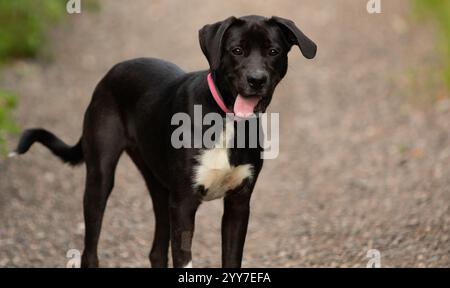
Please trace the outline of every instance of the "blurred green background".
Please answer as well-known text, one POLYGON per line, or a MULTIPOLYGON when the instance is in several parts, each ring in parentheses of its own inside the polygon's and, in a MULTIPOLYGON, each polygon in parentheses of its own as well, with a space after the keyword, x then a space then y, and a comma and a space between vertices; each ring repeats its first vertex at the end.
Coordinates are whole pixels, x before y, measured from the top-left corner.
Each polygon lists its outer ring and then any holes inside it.
POLYGON ((422 17, 433 22, 438 27, 439 31, 439 35, 440 39, 439 48, 442 54, 442 76, 447 86, 450 87, 450 1, 446 0, 414 0, 415 11, 422 17))
MULTIPOLYGON (((38 55, 45 43, 46 30, 53 24, 60 20, 65 12, 65 5, 64 1, 58 0, 43 0, 39 1, 31 0, 0 0, 0 69, 5 67, 11 61, 18 58, 32 58, 38 55)), ((11 91, 4 91, 0 89, 0 153, 6 154, 5 139, 6 135, 12 133, 17 133, 19 130, 13 119, 11 112, 17 104, 17 95, 11 91)))
POLYGON ((35 57, 45 42, 45 32, 49 25, 61 19, 65 10, 65 6, 64 1, 58 0, 46 0, 42 1, 28 0, 0 0, 0 63, 4 63, 12 58, 27 57, 35 57))
MULTIPOLYGON (((66 5, 67 1, 61 0, 0 0, 0 69, 4 69, 12 60, 23 58, 35 58, 39 56, 45 46, 47 31, 51 26, 59 23, 63 20, 66 13, 66 5)), ((5 138, 7 134, 17 134, 19 130, 12 116, 12 111, 17 105, 17 96, 14 91, 5 91, 0 88, 0 154, 6 155, 7 150, 5 146, 5 138)), ((83 1, 89 11, 98 6, 95 0, 83 1)))

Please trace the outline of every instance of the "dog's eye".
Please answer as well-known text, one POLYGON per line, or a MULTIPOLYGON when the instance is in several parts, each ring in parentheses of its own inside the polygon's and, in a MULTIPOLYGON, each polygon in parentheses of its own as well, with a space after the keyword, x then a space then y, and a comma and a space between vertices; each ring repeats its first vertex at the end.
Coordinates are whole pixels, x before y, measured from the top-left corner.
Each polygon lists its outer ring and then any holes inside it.
POLYGON ((231 50, 231 51, 233 54, 238 56, 243 54, 243 49, 239 47, 236 47, 231 50))
POLYGON ((275 56, 279 54, 279 51, 277 49, 273 48, 272 47, 269 51, 269 55, 271 56, 275 56))

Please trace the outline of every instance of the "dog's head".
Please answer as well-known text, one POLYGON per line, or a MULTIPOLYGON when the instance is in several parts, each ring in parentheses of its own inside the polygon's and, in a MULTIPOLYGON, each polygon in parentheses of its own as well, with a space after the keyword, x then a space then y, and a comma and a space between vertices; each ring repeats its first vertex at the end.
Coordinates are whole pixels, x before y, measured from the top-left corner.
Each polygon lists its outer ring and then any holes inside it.
POLYGON ((287 72, 288 62, 287 55, 293 45, 297 45, 306 58, 311 59, 315 57, 317 49, 315 43, 302 33, 293 21, 277 17, 267 18, 259 16, 246 16, 239 18, 231 17, 223 21, 213 24, 204 26, 199 32, 200 46, 210 65, 211 71, 227 84, 232 95, 234 103, 228 103, 237 116, 245 116, 250 113, 264 112, 270 103, 275 88, 287 72))

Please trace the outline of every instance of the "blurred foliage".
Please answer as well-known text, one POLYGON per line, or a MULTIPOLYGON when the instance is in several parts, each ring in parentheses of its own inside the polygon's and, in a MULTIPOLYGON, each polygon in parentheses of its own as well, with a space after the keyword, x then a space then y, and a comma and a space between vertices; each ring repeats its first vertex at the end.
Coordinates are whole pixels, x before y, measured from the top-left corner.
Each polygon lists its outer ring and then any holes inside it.
MULTIPOLYGON (((49 25, 59 20, 65 12, 65 1, 57 0, 0 0, 0 64, 2 65, 10 59, 25 57, 35 57, 42 47, 45 42, 45 32, 49 25)), ((17 97, 13 93, 0 90, 0 154, 5 154, 6 151, 5 140, 7 134, 18 133, 18 129, 12 117, 11 112, 17 104, 17 97)))
POLYGON ((56 0, 0 0, 0 63, 3 63, 9 59, 23 57, 35 57, 45 42, 45 32, 48 26, 61 19, 66 12, 65 7, 66 1, 56 0))
MULTIPOLYGON (((0 0, 0 66, 4 65, 11 59, 36 57, 41 51, 46 41, 46 32, 49 27, 61 20, 66 15, 66 0, 0 0)), ((0 154, 4 154, 5 150, 5 138, 7 134, 14 133, 18 133, 18 129, 12 117, 11 112, 17 104, 17 96, 13 93, 0 90, 0 154)), ((99 5, 97 0, 82 0, 82 9, 91 10, 99 10, 99 5)))
POLYGON ((414 0, 415 8, 419 16, 429 18, 430 20, 435 22, 439 29, 440 35, 440 50, 442 51, 443 65, 442 71, 444 80, 448 87, 450 88, 450 0, 414 0))
POLYGON ((15 94, 8 92, 0 91, 0 154, 6 155, 6 151, 5 140, 6 134, 15 134, 19 132, 19 130, 15 122, 11 116, 11 111, 16 107, 17 103, 17 98, 15 94))

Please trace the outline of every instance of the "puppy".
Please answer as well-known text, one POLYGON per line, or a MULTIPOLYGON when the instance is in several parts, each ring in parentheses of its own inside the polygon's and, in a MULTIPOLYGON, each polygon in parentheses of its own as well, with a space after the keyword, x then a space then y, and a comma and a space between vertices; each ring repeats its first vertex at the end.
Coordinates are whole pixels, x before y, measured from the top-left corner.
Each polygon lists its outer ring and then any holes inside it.
MULTIPOLYGON (((236 123, 256 116, 264 112, 270 103, 276 86, 286 74, 288 66, 288 53, 293 45, 298 46, 305 57, 311 60, 316 54, 317 47, 292 21, 277 17, 246 16, 239 18, 232 17, 214 24, 204 26, 199 32, 200 46, 210 65, 209 70, 190 73, 186 73, 174 64, 159 59, 143 58, 126 61, 115 65, 98 84, 85 114, 82 136, 76 145, 70 147, 46 129, 31 129, 24 132, 14 154, 25 154, 35 141, 44 145, 65 162, 75 165, 85 162, 87 171, 84 197, 85 237, 85 246, 82 258, 82 267, 99 267, 97 249, 105 207, 114 183, 115 168, 121 155, 126 152, 138 167, 149 189, 153 204, 156 223, 153 245, 149 256, 152 267, 167 267, 169 242, 171 244, 174 267, 192 267, 191 243, 194 231, 195 214, 202 201, 224 198, 224 213, 222 221, 222 267, 240 267, 248 224, 250 198, 263 164, 261 155, 262 147, 223 147, 220 143, 237 136, 236 123), (193 146, 174 147, 173 135, 177 128, 173 123, 173 116, 181 114, 195 117, 196 107, 200 107, 201 118, 212 113, 224 119, 227 113, 235 116, 240 121, 232 121, 215 139, 213 147, 193 146)), ((212 125, 200 125, 200 137, 212 125)), ((252 129, 246 128, 243 138, 248 138, 252 129)), ((193 132, 196 127, 191 123, 187 132, 193 132)))

